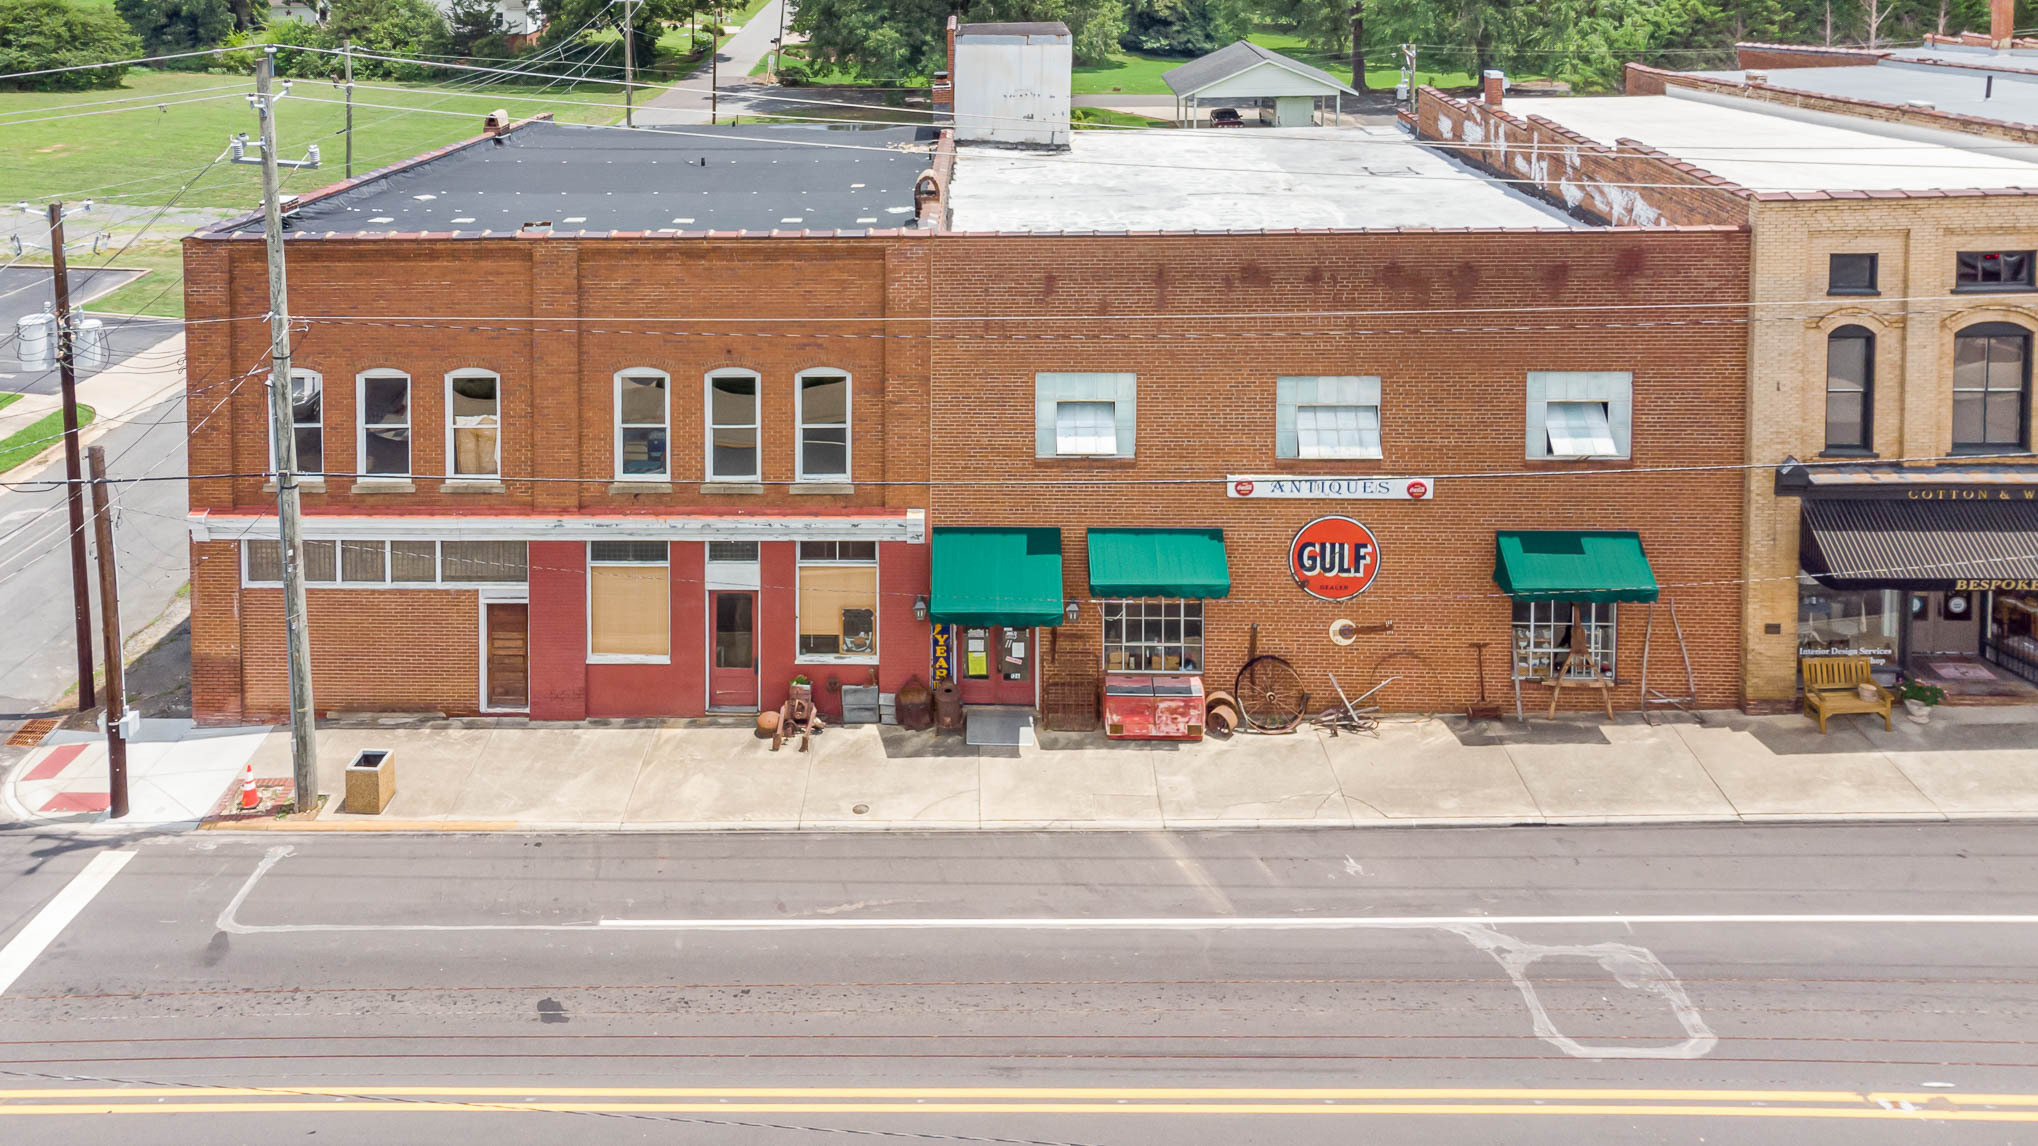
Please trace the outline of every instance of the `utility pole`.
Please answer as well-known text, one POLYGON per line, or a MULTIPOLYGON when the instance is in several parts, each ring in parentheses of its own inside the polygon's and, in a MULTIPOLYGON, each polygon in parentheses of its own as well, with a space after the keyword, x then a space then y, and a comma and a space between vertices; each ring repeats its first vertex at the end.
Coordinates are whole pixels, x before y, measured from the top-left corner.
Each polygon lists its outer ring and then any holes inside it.
MULTIPOLYGON (((295 810, 301 813, 315 809, 317 780, 313 697, 306 623, 306 600, 302 572, 300 497, 292 406, 291 344, 275 127, 275 97, 272 93, 275 49, 271 46, 257 64, 255 105, 259 122, 272 341, 272 369, 269 381, 271 429, 276 464, 286 631, 295 810)), ((292 167, 317 166, 315 149, 308 162, 293 163, 292 167)))
POLYGON ((720 33, 722 29, 720 12, 717 10, 711 36, 711 83, 710 87, 711 107, 711 125, 718 123, 718 73, 720 33))
POLYGON ((778 7, 779 23, 778 36, 773 42, 773 56, 772 77, 775 82, 779 82, 779 74, 782 67, 785 34, 786 12, 792 0, 779 0, 778 7))
POLYGON ((64 211, 60 201, 48 205, 56 321, 56 356, 61 387, 74 600, 75 630, 78 670, 78 702, 80 712, 96 706, 93 666, 91 619, 85 529, 83 481, 77 408, 73 334, 64 241, 64 211))
POLYGON ((624 9, 624 33, 623 38, 625 61, 625 89, 626 127, 634 127, 633 111, 634 75, 634 31, 633 8, 631 0, 619 0, 624 9))
POLYGON ((119 618, 116 558, 104 448, 96 445, 89 450, 93 495, 95 544, 97 551, 103 634, 106 651, 105 720, 108 743, 110 803, 109 816, 114 819, 123 818, 130 812, 125 745, 127 711, 124 693, 124 658, 119 618))
POLYGON ((344 89, 345 95, 345 145, 344 178, 352 179, 353 157, 353 104, 354 86, 353 77, 352 46, 350 39, 343 42, 344 89))

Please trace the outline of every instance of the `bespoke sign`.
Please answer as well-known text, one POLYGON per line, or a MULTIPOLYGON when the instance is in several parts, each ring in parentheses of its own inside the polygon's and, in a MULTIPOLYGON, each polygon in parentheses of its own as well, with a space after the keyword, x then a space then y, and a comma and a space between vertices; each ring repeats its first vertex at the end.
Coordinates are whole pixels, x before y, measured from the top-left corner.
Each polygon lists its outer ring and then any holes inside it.
POLYGON ((1325 516, 1310 522, 1299 531, 1291 545, 1289 557, 1291 575, 1305 592, 1324 600, 1342 601, 1364 593, 1375 578, 1379 565, 1379 546, 1374 536, 1364 524, 1343 516, 1325 516))
POLYGON ((1299 498, 1397 500, 1428 500, 1434 497, 1436 481, 1425 477, 1403 478, 1309 477, 1276 475, 1232 475, 1227 478, 1227 495, 1234 498, 1299 498))

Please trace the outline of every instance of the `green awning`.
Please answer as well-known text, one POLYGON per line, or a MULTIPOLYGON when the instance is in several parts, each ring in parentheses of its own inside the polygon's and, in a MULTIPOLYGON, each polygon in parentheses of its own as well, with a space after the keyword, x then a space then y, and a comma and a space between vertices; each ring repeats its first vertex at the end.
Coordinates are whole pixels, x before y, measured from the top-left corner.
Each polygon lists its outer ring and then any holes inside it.
POLYGON ((1087 535, 1089 582, 1093 596, 1111 598, 1221 598, 1229 595, 1230 579, 1222 529, 1091 528, 1087 535))
POLYGON ((1516 601, 1653 602, 1658 598, 1658 585, 1637 533, 1633 531, 1499 531, 1493 580, 1516 601))
POLYGON ((930 618, 936 622, 972 626, 1032 627, 1061 625, 1063 618, 1061 531, 1056 528, 985 527, 936 527, 932 531, 930 618))

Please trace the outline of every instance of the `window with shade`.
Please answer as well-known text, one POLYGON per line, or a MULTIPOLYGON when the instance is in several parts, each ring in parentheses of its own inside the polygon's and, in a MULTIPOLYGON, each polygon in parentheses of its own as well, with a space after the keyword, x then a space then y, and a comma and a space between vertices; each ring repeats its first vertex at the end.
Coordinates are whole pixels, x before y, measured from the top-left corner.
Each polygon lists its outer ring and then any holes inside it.
POLYGON ((448 475, 465 478, 495 478, 500 476, 500 378, 490 371, 464 370, 451 373, 447 379, 448 445, 448 475))
POLYGON ((670 657, 670 617, 669 546, 663 542, 627 541, 588 542, 588 579, 589 663, 666 663, 670 657))
POLYGON ((755 373, 729 373, 712 374, 708 380, 709 442, 707 476, 710 481, 758 481, 761 476, 759 465, 759 378, 755 373))
POLYGON ((802 480, 848 481, 850 476, 849 453, 850 380, 847 375, 828 371, 807 371, 798 376, 799 455, 797 476, 802 480))
POLYGON ((1954 451, 1972 453, 2022 449, 2028 441, 2030 332, 2009 323, 1983 323, 1959 331, 1954 342, 1952 442, 1954 451))
POLYGON ((1832 331, 1828 338, 1825 426, 1825 448, 1827 452, 1866 452, 1871 449, 1872 433, 1873 369, 1875 341, 1872 331, 1857 325, 1847 325, 1832 331))
POLYGON ((877 662, 878 573, 875 542, 800 542, 798 567, 797 612, 799 658, 877 662))
POLYGON ((659 371, 631 370, 616 375, 616 477, 620 480, 669 481, 668 377, 659 371))
POLYGON ((411 381, 408 375, 396 372, 370 372, 359 377, 359 407, 361 423, 359 445, 360 473, 373 477, 408 477, 411 473, 411 381))

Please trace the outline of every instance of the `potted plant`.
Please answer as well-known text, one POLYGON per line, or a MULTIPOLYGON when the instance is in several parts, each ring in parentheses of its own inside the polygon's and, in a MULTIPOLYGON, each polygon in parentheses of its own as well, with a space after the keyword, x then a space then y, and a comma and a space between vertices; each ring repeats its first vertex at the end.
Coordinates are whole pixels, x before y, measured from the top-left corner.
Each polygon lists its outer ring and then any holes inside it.
POLYGON ((1943 703, 1947 695, 1942 687, 1913 679, 1905 678, 1898 681, 1894 691, 1897 697, 1902 700, 1909 719, 1919 724, 1928 723, 1930 718, 1930 709, 1943 703))
POLYGON ((789 686, 789 695, 793 700, 812 701, 812 683, 809 677, 804 674, 798 674, 793 677, 789 686))

